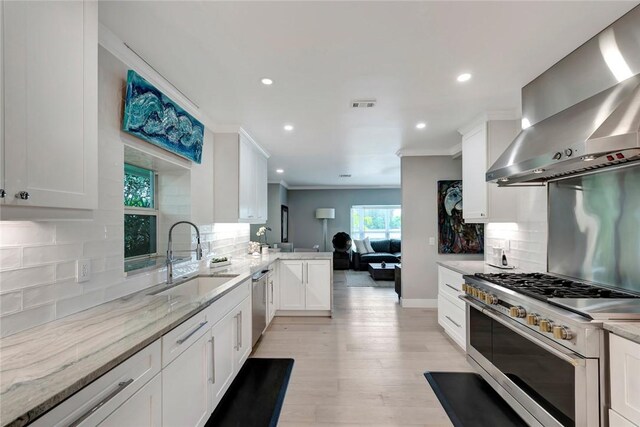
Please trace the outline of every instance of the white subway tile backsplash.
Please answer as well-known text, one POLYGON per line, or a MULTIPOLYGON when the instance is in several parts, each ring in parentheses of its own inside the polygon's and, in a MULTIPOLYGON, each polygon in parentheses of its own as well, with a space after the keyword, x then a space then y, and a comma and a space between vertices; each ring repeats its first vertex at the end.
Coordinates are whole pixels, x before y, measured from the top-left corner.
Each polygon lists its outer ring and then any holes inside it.
POLYGON ((0 315, 2 316, 16 312, 23 310, 22 309, 22 292, 13 292, 2 294, 0 294, 0 315))
POLYGON ((81 243, 76 243, 74 244, 56 245, 32 247, 25 247, 23 250, 23 266, 31 266, 54 262, 71 261, 82 257, 83 248, 81 243))
POLYGON ((492 257, 492 247, 503 247, 506 240, 510 241, 510 250, 507 251, 507 256, 509 263, 518 267, 526 271, 547 271, 547 264, 546 260, 547 252, 547 234, 546 217, 541 221, 510 223, 489 223, 485 228, 485 243, 486 247, 485 256, 485 260, 490 262, 492 257))
POLYGON ((72 278, 76 278, 76 261, 72 261, 70 262, 60 263, 56 265, 55 276, 55 281, 61 281, 72 278))
POLYGON ((13 270, 8 270, 0 272, 0 292, 2 292, 23 289, 31 286, 50 283, 53 283, 55 279, 55 265, 47 265, 43 266, 13 270))
POLYGON ((91 292, 65 299, 58 299, 55 304, 56 310, 55 309, 56 318, 61 318, 100 304, 106 301, 105 298, 105 289, 100 289, 91 292))
MULTIPOLYGON (((107 240, 84 242, 84 248, 83 255, 87 258, 94 258, 101 257, 114 256, 123 253, 124 250, 123 237, 119 238, 121 239, 107 240)), ((123 221, 123 218, 120 220, 123 221)))
POLYGON ((0 222, 0 247, 13 246, 19 246, 44 244, 53 244, 55 241, 55 225, 48 223, 30 222, 27 221, 23 222, 0 222))
POLYGON ((55 320, 55 304, 50 304, 32 308, 4 316, 0 317, 0 336, 5 336, 45 323, 55 320))
POLYGON ((22 262, 22 248, 0 248, 0 270, 14 269, 20 267, 22 262))
POLYGON ((34 306, 38 306, 46 303, 53 302, 57 300, 77 296, 82 294, 82 287, 74 281, 66 281, 43 286, 37 286, 26 289, 23 292, 23 304, 25 309, 34 306))

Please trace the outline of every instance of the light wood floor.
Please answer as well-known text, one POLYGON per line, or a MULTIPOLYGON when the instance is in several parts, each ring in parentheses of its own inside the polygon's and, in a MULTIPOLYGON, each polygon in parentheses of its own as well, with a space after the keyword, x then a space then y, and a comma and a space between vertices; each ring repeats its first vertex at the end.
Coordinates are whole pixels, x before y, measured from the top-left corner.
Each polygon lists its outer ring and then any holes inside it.
POLYGON ((279 427, 308 426, 450 426, 449 420, 423 375, 423 371, 472 371, 460 349, 444 335, 437 323, 437 311, 433 309, 403 309, 399 307, 395 292, 389 288, 348 288, 338 281, 334 289, 334 318, 304 318, 276 317, 264 335, 254 353, 254 357, 288 357, 296 360, 279 422, 279 427))

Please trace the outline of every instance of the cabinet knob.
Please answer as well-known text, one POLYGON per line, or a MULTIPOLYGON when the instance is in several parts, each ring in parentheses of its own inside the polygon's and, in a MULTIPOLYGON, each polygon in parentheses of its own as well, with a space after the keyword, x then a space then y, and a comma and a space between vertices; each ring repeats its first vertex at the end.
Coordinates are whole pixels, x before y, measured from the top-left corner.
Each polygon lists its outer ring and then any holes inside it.
POLYGON ((14 196, 17 198, 23 200, 28 200, 30 196, 28 192, 26 191, 20 191, 14 196))
POLYGON ((6 194, 6 191, 4 189, 0 189, 0 198, 5 198, 6 194))

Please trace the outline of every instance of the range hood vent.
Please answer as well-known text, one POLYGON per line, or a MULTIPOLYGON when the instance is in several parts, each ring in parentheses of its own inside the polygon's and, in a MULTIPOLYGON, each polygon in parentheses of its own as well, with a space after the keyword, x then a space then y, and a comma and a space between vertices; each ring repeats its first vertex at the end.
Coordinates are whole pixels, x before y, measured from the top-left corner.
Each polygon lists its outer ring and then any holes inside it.
POLYGON ((504 186, 525 183, 538 183, 627 162, 640 161, 640 7, 636 7, 609 27, 556 64, 523 88, 523 116, 527 118, 533 117, 533 125, 521 131, 512 143, 487 172, 486 180, 504 186), (619 76, 607 61, 608 50, 615 49, 626 64, 626 79, 618 83, 619 76), (568 107, 558 111, 563 103, 568 107), (580 88, 581 93, 577 94, 576 86, 580 88))

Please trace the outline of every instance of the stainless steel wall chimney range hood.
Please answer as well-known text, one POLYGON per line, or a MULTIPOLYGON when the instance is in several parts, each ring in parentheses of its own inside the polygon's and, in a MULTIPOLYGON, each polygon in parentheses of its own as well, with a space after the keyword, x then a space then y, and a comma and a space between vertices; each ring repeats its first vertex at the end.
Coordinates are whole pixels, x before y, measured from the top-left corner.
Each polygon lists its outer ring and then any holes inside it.
POLYGON ((530 126, 523 130, 486 173, 486 180, 505 186, 521 183, 538 183, 590 170, 633 161, 640 161, 640 7, 639 5, 610 26, 557 63, 523 88, 522 93, 523 122, 530 122, 530 126))

